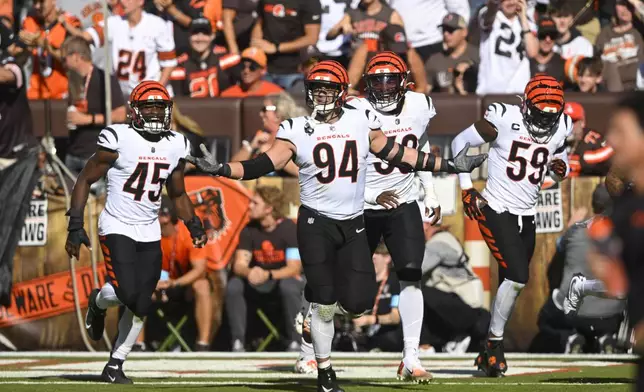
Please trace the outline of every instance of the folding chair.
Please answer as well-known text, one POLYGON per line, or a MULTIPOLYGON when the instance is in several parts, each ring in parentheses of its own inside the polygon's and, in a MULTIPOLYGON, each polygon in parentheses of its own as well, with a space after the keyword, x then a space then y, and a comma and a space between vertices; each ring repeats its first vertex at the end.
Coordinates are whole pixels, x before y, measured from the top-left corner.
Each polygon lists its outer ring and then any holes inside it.
POLYGON ((266 337, 262 339, 258 347, 257 346, 256 352, 263 352, 274 339, 280 340, 280 335, 277 329, 272 322, 271 322, 262 309, 258 308, 256 312, 258 317, 260 318, 265 325, 269 331, 269 333, 266 337))
POLYGON ((179 345, 187 352, 193 352, 189 346, 185 341, 181 335, 180 331, 181 329, 188 319, 188 315, 183 315, 183 316, 176 325, 172 325, 165 317, 164 313, 159 307, 156 312, 156 313, 160 319, 165 321, 167 329, 171 332, 164 340, 159 347, 157 351, 162 352, 167 351, 178 341, 179 345))

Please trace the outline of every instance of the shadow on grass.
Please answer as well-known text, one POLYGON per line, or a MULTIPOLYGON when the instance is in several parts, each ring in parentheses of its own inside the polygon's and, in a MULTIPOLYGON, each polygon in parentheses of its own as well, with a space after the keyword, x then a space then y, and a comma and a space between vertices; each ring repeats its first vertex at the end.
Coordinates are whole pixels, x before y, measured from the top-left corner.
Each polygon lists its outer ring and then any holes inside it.
POLYGON ((583 378, 554 378, 540 381, 543 383, 558 383, 581 384, 608 384, 615 383, 634 384, 636 380, 629 378, 621 378, 599 377, 585 377, 583 378))
POLYGON ((63 375, 49 376, 34 377, 31 379, 44 380, 60 380, 60 379, 69 381, 90 382, 94 382, 103 383, 104 381, 102 380, 100 375, 89 375, 67 374, 61 374, 63 375))

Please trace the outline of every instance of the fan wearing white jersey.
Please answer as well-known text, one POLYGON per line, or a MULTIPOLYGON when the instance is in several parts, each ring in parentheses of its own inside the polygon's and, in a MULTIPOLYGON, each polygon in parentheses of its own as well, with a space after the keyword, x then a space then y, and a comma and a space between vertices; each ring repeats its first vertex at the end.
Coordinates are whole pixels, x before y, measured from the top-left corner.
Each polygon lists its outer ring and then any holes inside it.
POLYGON ((529 58, 535 57, 538 53, 538 41, 534 33, 536 27, 528 18, 526 0, 488 0, 488 4, 479 11, 479 21, 481 29, 480 60, 477 90, 478 95, 497 93, 501 94, 522 92, 524 87, 530 79, 530 69, 529 58))
POLYGON ((375 110, 345 103, 349 77, 343 66, 336 61, 326 60, 313 66, 305 81, 306 100, 314 115, 285 120, 280 126, 274 143, 268 151, 249 161, 218 164, 202 144, 204 158, 187 157, 202 170, 215 175, 239 179, 253 179, 282 168, 292 159, 299 168, 301 206, 298 214, 297 231, 301 258, 307 280, 305 297, 313 306, 311 326, 312 339, 318 366, 318 392, 340 392, 330 360, 331 343, 334 334, 333 317, 337 309, 352 315, 359 315, 372 308, 377 289, 373 264, 366 235, 363 216, 365 182, 369 152, 395 165, 405 165, 419 171, 469 172, 485 160, 485 155, 466 156, 466 148, 452 160, 445 160, 430 154, 407 148, 386 137, 381 129, 381 122, 375 110))
POLYGON ((97 48, 103 46, 106 39, 111 43, 111 56, 113 69, 119 81, 122 92, 127 97, 140 82, 147 80, 157 81, 164 86, 168 86, 171 72, 177 65, 172 25, 161 18, 143 11, 144 0, 121 0, 124 12, 123 16, 116 15, 108 17, 106 21, 102 21, 82 33, 83 37, 97 48), (105 34, 105 23, 107 23, 107 38, 105 34))
MULTIPOLYGON (((415 176, 419 176, 426 191, 427 212, 431 208, 436 222, 441 212, 434 193, 430 172, 414 172, 408 168, 388 164, 373 154, 369 154, 366 182, 364 219, 370 250, 373 255, 382 237, 392 257, 401 289, 399 309, 403 332, 404 342, 403 358, 398 369, 398 378, 418 382, 428 382, 433 376, 423 368, 418 357, 418 349, 421 331, 424 305, 420 282, 422 275, 421 267, 425 249, 425 240, 422 219, 417 205, 418 187, 415 176)), ((429 152, 429 145, 426 130, 432 117, 437 113, 430 97, 407 90, 409 70, 403 59, 393 52, 380 52, 368 62, 364 76, 368 102, 378 113, 385 136, 407 147, 429 152)), ((354 99, 348 103, 354 105, 354 99)))
POLYGON ((185 136, 170 130, 172 102, 165 88, 157 82, 145 81, 135 88, 130 97, 131 123, 109 126, 101 131, 98 137, 96 153, 91 157, 77 179, 72 195, 67 239, 65 247, 68 254, 78 259, 81 244, 91 246, 83 226, 84 211, 91 184, 107 175, 108 191, 106 205, 99 218, 98 229, 109 281, 100 289, 94 289, 90 294, 85 322, 89 337, 98 341, 103 335, 105 314, 107 307, 125 305, 125 311, 119 321, 117 339, 101 377, 107 383, 132 384, 131 380, 123 373, 122 366, 143 326, 143 320, 152 305, 151 298, 160 276, 162 259, 160 226, 158 220, 162 189, 165 183, 169 196, 175 204, 178 215, 188 227, 195 246, 200 247, 206 243, 206 236, 200 220, 194 213, 193 206, 184 188, 184 159, 190 152, 190 145, 185 136))
POLYGON ((459 134, 452 143, 452 149, 456 151, 467 143, 478 146, 490 142, 488 177, 484 191, 480 194, 474 189, 469 175, 459 175, 465 213, 471 218, 477 219, 481 233, 499 266, 499 286, 493 306, 488 341, 476 360, 476 365, 489 376, 500 376, 508 369, 503 350, 503 337, 505 325, 511 314, 518 296, 529 279, 529 263, 534 252, 536 230, 534 218, 536 204, 541 186, 547 173, 556 181, 562 181, 569 172, 565 141, 572 131, 572 120, 564 112, 564 93, 558 81, 550 76, 536 76, 526 85, 522 106, 499 103, 490 104, 483 118, 459 134))

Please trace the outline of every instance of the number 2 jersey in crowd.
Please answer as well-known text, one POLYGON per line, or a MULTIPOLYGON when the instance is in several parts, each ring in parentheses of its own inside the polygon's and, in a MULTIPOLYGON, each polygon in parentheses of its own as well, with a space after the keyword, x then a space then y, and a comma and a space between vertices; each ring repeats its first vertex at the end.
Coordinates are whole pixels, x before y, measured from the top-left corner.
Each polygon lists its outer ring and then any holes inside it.
POLYGON ((368 156, 370 152, 369 131, 381 128, 381 121, 373 109, 366 109, 367 105, 356 98, 343 106, 343 113, 339 120, 332 124, 320 123, 307 116, 288 119, 281 123, 276 138, 291 142, 297 150, 293 160, 299 168, 300 197, 302 205, 326 217, 338 220, 348 220, 362 214, 364 207, 364 195, 368 156))
MULTIPOLYGON (((165 67, 175 67, 177 62, 172 26, 161 18, 143 11, 141 19, 136 26, 131 27, 127 19, 121 16, 111 16, 107 18, 108 34, 107 38, 111 45, 111 55, 114 71, 119 81, 122 92, 125 96, 129 96, 130 92, 143 80, 150 80, 159 81, 161 76, 161 69, 165 67)), ((104 20, 86 31, 92 36, 94 47, 102 47, 105 41, 104 20)), ((169 90, 171 86, 166 86, 169 90)), ((168 91, 172 96, 172 91, 168 91)))
POLYGON ((482 196, 488 201, 488 205, 495 211, 500 213, 506 211, 512 214, 521 216, 534 215, 539 192, 544 179, 548 172, 548 163, 555 158, 554 154, 565 153, 565 140, 572 131, 572 122, 568 115, 562 113, 556 132, 546 144, 534 142, 525 126, 520 106, 514 105, 509 105, 501 103, 492 103, 483 117, 494 126, 498 133, 496 139, 490 143, 490 148, 488 156, 488 178, 482 196))
MULTIPOLYGON (((407 91, 405 94, 403 108, 398 115, 378 114, 382 124, 382 130, 388 138, 394 138, 395 142, 410 148, 420 150, 427 141, 426 129, 430 121, 437 113, 430 97, 416 92, 407 91)), ((365 193, 373 195, 366 198, 365 209, 386 209, 380 205, 372 203, 381 192, 388 190, 396 190, 401 205, 418 199, 418 188, 415 178, 415 173, 410 169, 393 167, 373 154, 369 154, 365 193)))
POLYGON ((183 135, 170 130, 156 142, 149 141, 127 124, 116 124, 102 130, 98 137, 98 146, 118 153, 118 157, 107 172, 107 184, 108 190, 106 204, 99 218, 99 235, 117 234, 124 235, 138 242, 160 241, 161 235, 158 214, 161 202, 162 189, 166 181, 182 159, 190 153, 190 143, 183 135))

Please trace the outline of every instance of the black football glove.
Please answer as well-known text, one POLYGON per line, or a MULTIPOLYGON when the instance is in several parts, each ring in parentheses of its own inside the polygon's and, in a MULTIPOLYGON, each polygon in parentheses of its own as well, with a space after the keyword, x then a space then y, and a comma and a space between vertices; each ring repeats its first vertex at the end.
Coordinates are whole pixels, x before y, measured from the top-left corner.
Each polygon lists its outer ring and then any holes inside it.
POLYGON ((477 167, 481 166, 483 162, 487 159, 487 154, 479 154, 470 156, 466 155, 471 145, 467 142, 463 149, 452 159, 446 160, 447 166, 447 170, 444 170, 450 173, 469 173, 477 167))
POLYGON ((217 162, 214 156, 208 150, 204 144, 200 144, 200 148, 203 154, 203 157, 198 158, 191 155, 186 156, 185 160, 193 164, 200 170, 206 173, 216 176, 220 176, 229 177, 231 173, 226 173, 230 171, 229 166, 217 162))
POLYGON ((83 219, 83 214, 75 213, 70 210, 66 215, 70 216, 68 227, 68 235, 65 246, 65 249, 69 257, 74 257, 79 260, 80 247, 83 243, 87 248, 91 249, 91 242, 84 228, 83 219))
POLYGON ((481 210, 487 203, 484 197, 474 188, 469 188, 471 189, 462 190, 462 199, 465 213, 470 219, 474 219, 478 220, 483 215, 481 210))
POLYGON ((195 215, 189 220, 185 222, 185 224, 189 231, 195 247, 200 248, 204 246, 207 242, 207 238, 205 230, 200 219, 195 215))

